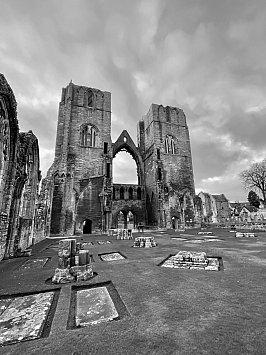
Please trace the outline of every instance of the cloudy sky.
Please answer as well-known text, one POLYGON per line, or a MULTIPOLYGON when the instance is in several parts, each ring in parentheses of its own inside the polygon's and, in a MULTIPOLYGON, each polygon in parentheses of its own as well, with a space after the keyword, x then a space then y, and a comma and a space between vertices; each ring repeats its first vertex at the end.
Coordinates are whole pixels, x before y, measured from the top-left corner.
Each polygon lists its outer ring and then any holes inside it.
MULTIPOLYGON (((46 171, 53 161, 58 107, 61 91, 72 79, 74 83, 112 92, 112 140, 116 140, 123 129, 127 129, 136 143, 136 123, 148 110, 151 103, 155 103, 180 107, 185 111, 190 133, 196 191, 204 191, 212 193, 224 193, 231 200, 246 200, 247 193, 242 187, 238 177, 239 172, 255 161, 259 161, 266 156, 266 0, 261 0, 56 0, 0 0, 0 72, 4 74, 12 88, 17 100, 20 131, 33 130, 39 140, 42 175, 46 176, 46 171)), ((116 159, 115 180, 128 178, 123 175, 125 169, 132 177, 136 166, 118 170, 117 166, 124 158, 121 152, 116 159)))

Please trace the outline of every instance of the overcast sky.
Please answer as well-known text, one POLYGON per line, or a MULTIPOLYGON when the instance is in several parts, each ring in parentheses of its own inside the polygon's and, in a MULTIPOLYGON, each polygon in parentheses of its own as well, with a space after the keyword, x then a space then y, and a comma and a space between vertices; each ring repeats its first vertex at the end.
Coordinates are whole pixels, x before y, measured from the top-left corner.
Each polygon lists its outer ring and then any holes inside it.
MULTIPOLYGON (((114 142, 123 129, 127 129, 136 143, 136 126, 138 121, 148 110, 151 103, 181 107, 185 112, 190 133, 196 192, 224 193, 230 200, 246 200, 247 193, 241 185, 237 174, 254 162, 266 157, 266 0, 261 0, 58 0, 0 0, 0 72, 4 74, 14 92, 18 105, 18 118, 21 131, 32 130, 39 139, 42 175, 46 176, 46 171, 53 161, 58 109, 61 91, 72 79, 75 84, 98 88, 112 93, 112 138, 114 142)), ((123 162, 123 169, 115 169, 115 180, 122 178, 125 171, 132 177, 136 167, 126 169, 123 162)), ((119 163, 119 154, 114 160, 119 163)), ((123 182, 128 181, 126 175, 123 182)))

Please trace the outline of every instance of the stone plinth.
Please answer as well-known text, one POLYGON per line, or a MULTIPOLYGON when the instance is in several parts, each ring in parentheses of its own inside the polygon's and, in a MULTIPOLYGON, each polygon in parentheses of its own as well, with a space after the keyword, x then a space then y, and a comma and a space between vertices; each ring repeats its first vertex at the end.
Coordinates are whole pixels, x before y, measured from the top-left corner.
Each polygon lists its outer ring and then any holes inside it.
POLYGON ((174 268, 188 269, 209 270, 218 271, 220 270, 220 266, 219 261, 217 257, 207 257, 205 252, 204 252, 181 251, 174 255, 173 255, 166 260, 161 266, 165 267, 174 268))
POLYGON ((134 243, 133 247, 140 247, 146 248, 155 247, 157 245, 155 241, 154 237, 136 237, 134 241, 134 243))

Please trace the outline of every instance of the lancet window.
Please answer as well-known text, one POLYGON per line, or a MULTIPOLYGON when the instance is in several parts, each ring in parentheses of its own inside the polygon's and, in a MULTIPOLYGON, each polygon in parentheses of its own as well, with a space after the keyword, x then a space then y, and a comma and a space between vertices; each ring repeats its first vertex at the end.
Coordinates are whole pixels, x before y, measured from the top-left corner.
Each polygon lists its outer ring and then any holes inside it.
POLYGON ((174 142, 174 138, 171 136, 166 136, 165 143, 165 152, 168 154, 176 154, 175 144, 174 142))
POLYGON ((86 125, 82 127, 81 132, 81 145, 85 147, 95 147, 96 145, 96 141, 97 133, 96 128, 90 125, 86 125))

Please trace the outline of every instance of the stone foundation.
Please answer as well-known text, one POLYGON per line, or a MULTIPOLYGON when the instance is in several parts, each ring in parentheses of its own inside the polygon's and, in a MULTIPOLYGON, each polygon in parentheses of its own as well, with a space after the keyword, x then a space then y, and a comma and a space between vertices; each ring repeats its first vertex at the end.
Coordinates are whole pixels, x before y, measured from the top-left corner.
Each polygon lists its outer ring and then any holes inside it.
POLYGON ((215 271, 219 271, 220 269, 220 264, 218 258, 214 257, 207 257, 205 252, 195 252, 185 251, 181 251, 176 254, 168 258, 161 266, 165 267, 185 269, 209 270, 215 271))
POLYGON ((134 241, 134 243, 133 247, 147 248, 154 247, 157 245, 155 241, 154 237, 136 237, 134 241))

